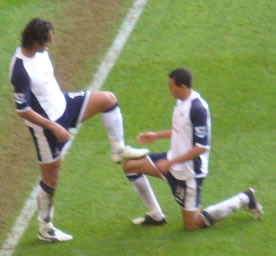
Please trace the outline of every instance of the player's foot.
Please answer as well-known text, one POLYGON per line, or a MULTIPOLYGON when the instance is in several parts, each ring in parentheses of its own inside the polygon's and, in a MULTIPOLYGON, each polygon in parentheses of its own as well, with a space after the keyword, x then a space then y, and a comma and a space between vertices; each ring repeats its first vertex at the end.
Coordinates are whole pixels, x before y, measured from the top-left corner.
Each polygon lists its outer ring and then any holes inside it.
POLYGON ((132 222, 133 224, 138 225, 145 225, 149 226, 152 225, 159 225, 166 224, 167 222, 166 218, 165 217, 160 220, 154 220, 151 216, 147 214, 145 217, 141 217, 133 219, 132 222))
POLYGON ((245 208, 248 210, 251 212, 252 212, 254 219, 259 220, 261 219, 264 213, 262 209, 263 209, 263 206, 259 203, 258 202, 256 198, 255 193, 256 191, 252 188, 250 188, 247 190, 243 192, 249 197, 249 203, 247 207, 245 208))
POLYGON ((117 152, 115 151, 112 152, 112 161, 116 163, 120 163, 125 160, 129 159, 133 159, 142 157, 149 153, 149 150, 147 149, 139 149, 133 148, 129 146, 124 146, 123 148, 118 150, 117 152))
POLYGON ((54 242, 59 241, 59 242, 71 240, 74 238, 71 235, 67 234, 60 230, 55 228, 52 223, 48 223, 42 228, 40 228, 40 233, 39 231, 38 237, 41 241, 42 240, 50 242, 54 242))

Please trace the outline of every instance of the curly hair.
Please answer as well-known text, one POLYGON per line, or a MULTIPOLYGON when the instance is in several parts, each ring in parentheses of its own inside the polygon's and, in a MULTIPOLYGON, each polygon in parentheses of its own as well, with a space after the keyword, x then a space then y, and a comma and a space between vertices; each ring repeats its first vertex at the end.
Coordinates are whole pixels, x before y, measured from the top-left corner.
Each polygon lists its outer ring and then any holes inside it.
POLYGON ((35 41, 42 45, 46 43, 50 40, 49 33, 50 30, 54 31, 54 27, 53 26, 50 22, 43 20, 39 18, 34 18, 28 23, 22 33, 22 37, 21 42, 22 46, 28 49, 32 48, 35 41))

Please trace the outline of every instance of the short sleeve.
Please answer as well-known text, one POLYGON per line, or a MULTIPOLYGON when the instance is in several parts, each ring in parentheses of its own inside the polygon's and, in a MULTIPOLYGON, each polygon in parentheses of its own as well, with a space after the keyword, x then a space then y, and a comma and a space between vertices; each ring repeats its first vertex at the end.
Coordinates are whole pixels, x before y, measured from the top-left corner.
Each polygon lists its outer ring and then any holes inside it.
POLYGON ((202 146, 205 147, 209 147, 209 140, 208 135, 209 137, 208 124, 208 109, 205 108, 202 103, 199 99, 195 99, 192 103, 190 115, 193 128, 193 141, 194 145, 202 146))
POLYGON ((11 75, 10 80, 14 88, 14 98, 16 106, 16 110, 19 112, 23 112, 29 109, 30 107, 31 96, 30 83, 30 79, 28 74, 24 67, 23 62, 21 59, 17 58, 14 63, 13 67, 11 69, 11 75))

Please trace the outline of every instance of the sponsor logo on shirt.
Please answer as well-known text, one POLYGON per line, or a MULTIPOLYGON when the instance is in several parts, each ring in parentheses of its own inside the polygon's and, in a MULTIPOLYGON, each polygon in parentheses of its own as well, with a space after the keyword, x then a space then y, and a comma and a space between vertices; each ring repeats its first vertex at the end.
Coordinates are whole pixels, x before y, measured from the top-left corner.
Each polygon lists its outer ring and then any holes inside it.
POLYGON ((26 103, 25 94, 23 93, 14 93, 15 102, 18 104, 22 104, 26 103))
POLYGON ((198 126, 194 128, 195 132, 195 135, 200 138, 202 138, 206 136, 207 136, 207 127, 205 126, 198 126))

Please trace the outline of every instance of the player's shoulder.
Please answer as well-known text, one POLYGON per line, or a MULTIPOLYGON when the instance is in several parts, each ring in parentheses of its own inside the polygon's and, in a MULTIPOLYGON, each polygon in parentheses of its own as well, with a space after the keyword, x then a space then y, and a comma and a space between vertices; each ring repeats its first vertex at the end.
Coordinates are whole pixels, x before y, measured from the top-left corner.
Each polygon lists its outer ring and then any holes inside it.
POLYGON ((199 92, 193 91, 192 92, 191 102, 192 108, 197 109, 202 109, 200 108, 208 109, 208 104, 206 100, 201 96, 199 92))
POLYGON ((29 75, 26 69, 24 63, 24 61, 21 57, 16 54, 15 54, 12 59, 10 65, 9 74, 9 78, 11 82, 14 86, 18 84, 20 84, 24 81, 29 81, 29 75))

